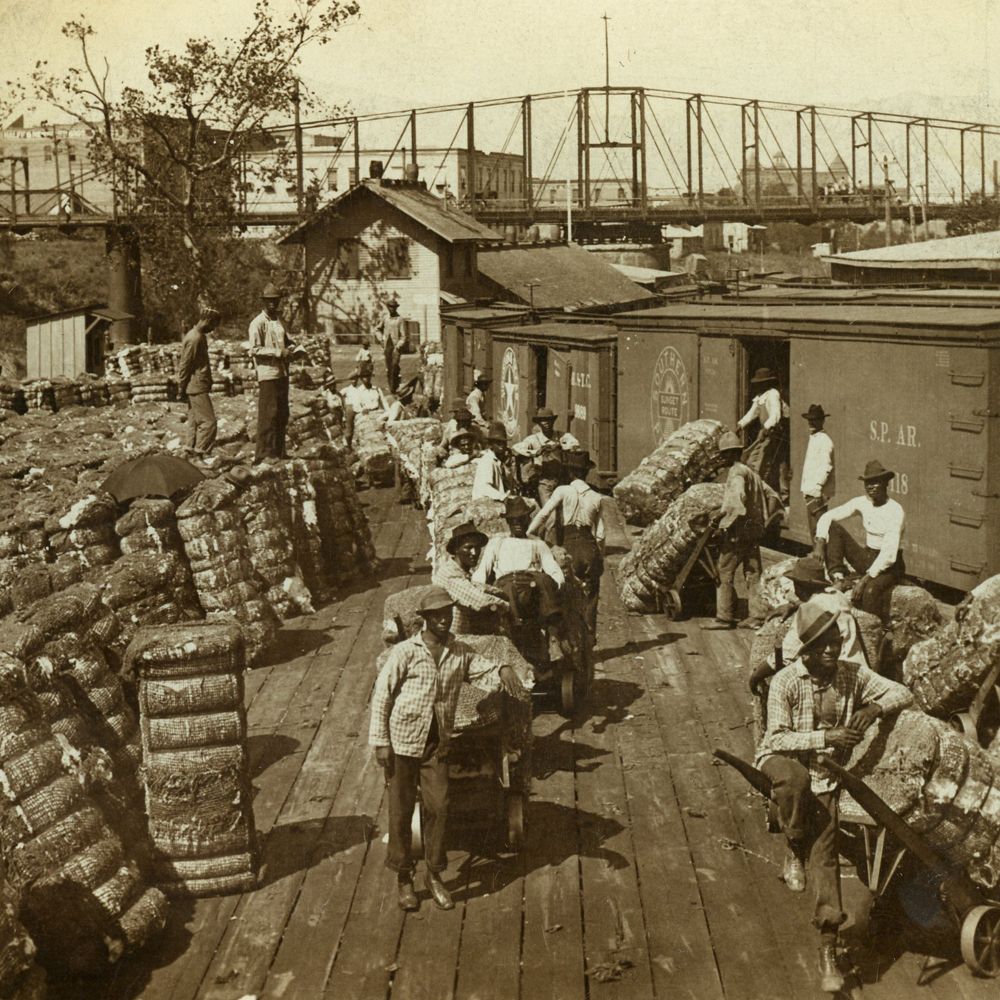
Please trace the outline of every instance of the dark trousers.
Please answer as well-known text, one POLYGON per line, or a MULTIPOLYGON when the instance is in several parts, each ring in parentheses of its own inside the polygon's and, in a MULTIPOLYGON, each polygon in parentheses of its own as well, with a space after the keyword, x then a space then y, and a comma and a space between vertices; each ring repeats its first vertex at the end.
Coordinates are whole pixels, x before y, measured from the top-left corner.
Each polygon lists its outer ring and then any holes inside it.
POLYGON ((188 394, 188 446, 201 454, 208 454, 215 443, 217 431, 217 421, 210 395, 205 393, 188 394))
POLYGON ((449 784, 447 763, 440 754, 436 723, 433 723, 423 755, 419 758, 394 754, 392 771, 388 786, 389 802, 389 838, 385 866, 401 876, 412 878, 413 870, 411 823, 419 787, 421 805, 422 836, 426 866, 430 872, 442 872, 447 866, 445 843, 449 784))
POLYGON ((780 496, 783 503, 787 506, 789 498, 790 478, 790 468, 788 464, 788 437, 787 420, 783 420, 768 432, 760 431, 755 439, 743 452, 743 462, 760 476, 780 496))
POLYGON ((802 763, 790 757, 775 755, 765 759, 760 769, 772 782, 772 799, 776 804, 781 827, 791 847, 800 857, 808 859, 808 869, 815 896, 814 924, 821 933, 834 933, 846 919, 842 906, 840 883, 838 841, 838 813, 836 792, 816 794, 811 791, 809 771, 802 763))
POLYGON ((255 456, 256 461, 268 458, 285 458, 285 441, 289 412, 289 379, 285 378, 263 380, 259 384, 258 414, 255 456))
POLYGON ((737 620, 737 600, 735 581, 737 569, 742 568, 748 596, 748 616, 764 618, 764 611, 760 608, 759 585, 761 570, 761 557, 759 545, 737 538, 723 537, 719 552, 718 563, 719 583, 717 587, 716 619, 733 623, 737 620))
POLYGON ((803 496, 806 509, 810 541, 815 543, 815 537, 816 527, 820 518, 828 509, 828 503, 826 499, 822 497, 811 497, 803 496))
POLYGON ((557 584, 549 575, 543 572, 534 572, 522 571, 506 575, 496 580, 496 585, 504 594, 509 603, 514 620, 518 623, 532 620, 533 612, 537 610, 537 620, 539 624, 546 624, 561 618, 562 612, 557 584))
MULTIPOLYGON (((835 522, 831 525, 826 552, 826 558, 830 573, 849 573, 849 567, 858 573, 866 573, 879 553, 859 544, 841 524, 835 522)), ((901 580, 905 572, 905 564, 900 551, 894 564, 887 570, 879 574, 867 585, 860 605, 861 609, 879 617, 885 625, 889 624, 892 590, 901 580)))
POLYGON ((400 371, 399 352, 394 344, 386 343, 384 350, 384 357, 387 375, 387 384, 390 392, 396 393, 398 389, 400 380, 400 371))
POLYGON ((573 526, 566 526, 562 532, 562 544, 570 557, 574 574, 581 582, 588 598, 588 624, 592 634, 596 634, 596 619, 601 577, 603 573, 603 561, 599 547, 589 528, 573 526))

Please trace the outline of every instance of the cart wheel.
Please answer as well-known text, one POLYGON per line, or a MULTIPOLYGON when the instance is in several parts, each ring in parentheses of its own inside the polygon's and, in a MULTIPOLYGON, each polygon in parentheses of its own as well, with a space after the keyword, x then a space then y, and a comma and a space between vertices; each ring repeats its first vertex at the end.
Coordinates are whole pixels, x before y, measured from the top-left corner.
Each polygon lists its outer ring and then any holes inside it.
POLYGON ((973 908, 964 917, 961 928, 961 953, 964 961, 974 973, 989 978, 997 978, 1000 974, 1000 906, 990 905, 981 905, 973 908))
POLYGON ((525 797, 522 791, 506 795, 505 805, 507 836, 507 846, 511 852, 518 853, 522 850, 524 843, 524 805, 525 797))
POLYGON ((420 803, 415 804, 411 820, 411 850, 414 857, 422 856, 423 852, 422 827, 422 817, 420 803))
POLYGON ((578 671, 574 669, 562 671, 560 682, 560 708, 563 715, 567 717, 572 717, 578 709, 580 698, 578 671))
POLYGON ((978 743, 979 737, 977 728, 970 714, 964 711, 955 714, 949 720, 949 725, 954 729, 978 743))
POLYGON ((664 612, 670 619, 676 619, 681 616, 683 609, 683 603, 679 591, 672 589, 667 592, 664 598, 664 612))

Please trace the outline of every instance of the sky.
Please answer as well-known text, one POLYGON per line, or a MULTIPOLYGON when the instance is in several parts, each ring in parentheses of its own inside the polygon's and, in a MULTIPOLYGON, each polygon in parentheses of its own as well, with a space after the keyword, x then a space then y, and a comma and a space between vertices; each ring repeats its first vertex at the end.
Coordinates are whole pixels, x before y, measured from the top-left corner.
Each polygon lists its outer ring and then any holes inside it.
MULTIPOLYGON (((603 84, 604 62, 602 13, 608 11, 613 84, 900 111, 910 114, 968 115, 1000 122, 1000 0, 621 0, 547 0, 361 0, 361 17, 340 31, 332 43, 305 56, 302 70, 305 81, 330 101, 365 112, 603 84)), ((144 47, 155 42, 172 48, 194 33, 215 37, 236 33, 249 19, 252 0, 0 0, 5 17, 0 40, 0 78, 25 77, 40 57, 57 70, 73 60, 73 46, 60 35, 60 24, 82 12, 96 29, 95 48, 108 57, 114 79, 141 84, 144 47)), ((273 0, 277 9, 292 0, 273 0)))

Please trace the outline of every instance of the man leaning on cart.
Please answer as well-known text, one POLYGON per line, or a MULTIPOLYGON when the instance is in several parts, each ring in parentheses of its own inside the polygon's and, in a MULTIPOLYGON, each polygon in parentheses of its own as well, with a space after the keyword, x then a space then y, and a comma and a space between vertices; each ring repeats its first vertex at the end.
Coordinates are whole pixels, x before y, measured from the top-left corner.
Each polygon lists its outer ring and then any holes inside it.
POLYGON ((839 873, 837 784, 816 758, 825 753, 842 762, 874 721, 902 710, 912 702, 912 693, 905 687, 841 657, 842 639, 835 611, 807 601, 796 613, 795 626, 801 649, 800 654, 773 677, 769 690, 767 729, 757 749, 755 765, 770 779, 779 822, 788 842, 783 878, 791 891, 804 892, 806 859, 815 895, 814 924, 820 932, 819 970, 822 991, 835 993, 843 989, 843 979, 836 962, 837 931, 846 918, 842 908, 839 873))

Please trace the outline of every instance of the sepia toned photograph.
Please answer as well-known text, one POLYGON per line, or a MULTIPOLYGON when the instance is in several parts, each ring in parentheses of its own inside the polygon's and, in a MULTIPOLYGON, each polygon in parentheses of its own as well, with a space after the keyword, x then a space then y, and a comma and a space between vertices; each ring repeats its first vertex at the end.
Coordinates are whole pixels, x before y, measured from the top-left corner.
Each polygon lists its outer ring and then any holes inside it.
POLYGON ((1000 986, 1000 0, 554 0, 201 0, 0 0, 0 1000, 958 1000, 996 1000, 1000 986))

